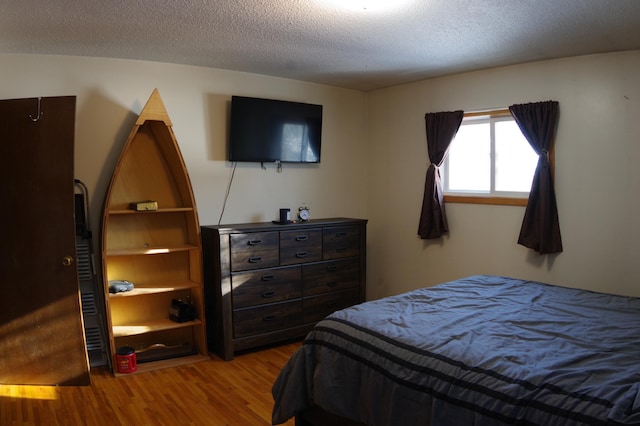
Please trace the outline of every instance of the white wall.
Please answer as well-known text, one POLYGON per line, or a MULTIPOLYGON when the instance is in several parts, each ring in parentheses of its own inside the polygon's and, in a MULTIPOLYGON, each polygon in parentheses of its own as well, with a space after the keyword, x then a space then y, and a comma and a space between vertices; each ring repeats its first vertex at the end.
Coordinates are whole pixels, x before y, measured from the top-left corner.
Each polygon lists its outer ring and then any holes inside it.
POLYGON ((169 115, 192 182, 201 225, 218 224, 231 174, 231 163, 225 161, 226 152, 228 111, 231 94, 324 104, 323 140, 321 165, 285 165, 279 174, 271 164, 263 171, 258 163, 238 164, 222 223, 257 222, 277 219, 279 207, 289 207, 293 210, 305 202, 311 209, 312 217, 366 217, 366 161, 360 158, 367 149, 365 135, 365 94, 361 92, 277 78, 198 67, 138 61, 37 55, 0 55, 0 99, 77 95, 75 176, 87 184, 91 197, 92 219, 95 236, 99 235, 102 205, 113 169, 136 118, 154 89, 158 89, 169 115))
POLYGON ((640 51, 572 58, 507 67, 434 79, 369 93, 368 117, 371 152, 369 175, 369 264, 368 289, 370 299, 474 274, 506 275, 569 286, 640 296, 637 260, 640 254, 640 169, 637 165, 640 155, 640 51), (540 255, 516 243, 525 207, 447 204, 450 233, 440 240, 420 240, 417 234, 427 164, 424 113, 459 109, 470 111, 545 100, 559 100, 560 114, 556 143, 556 190, 564 252, 558 255, 540 255))
POLYGON ((324 104, 322 163, 318 166, 288 166, 279 175, 271 165, 265 172, 256 164, 238 166, 222 223, 276 220, 279 207, 295 208, 302 202, 309 203, 313 217, 351 216, 368 219, 368 299, 372 299, 477 273, 498 274, 617 293, 640 295, 635 263, 639 253, 640 172, 635 164, 640 156, 640 51, 533 63, 441 78, 367 93, 263 76, 197 67, 123 60, 35 55, 0 55, 0 99, 77 95, 76 176, 89 186, 94 230, 98 236, 102 204, 111 173, 135 119, 154 88, 158 88, 170 116, 192 180, 201 224, 217 224, 231 173, 230 163, 225 161, 227 108, 233 94, 324 104), (447 204, 450 234, 440 240, 424 241, 416 236, 427 162, 424 113, 456 109, 475 110, 552 99, 561 103, 556 155, 556 185, 564 253, 545 257, 516 244, 524 209, 520 207, 447 204))

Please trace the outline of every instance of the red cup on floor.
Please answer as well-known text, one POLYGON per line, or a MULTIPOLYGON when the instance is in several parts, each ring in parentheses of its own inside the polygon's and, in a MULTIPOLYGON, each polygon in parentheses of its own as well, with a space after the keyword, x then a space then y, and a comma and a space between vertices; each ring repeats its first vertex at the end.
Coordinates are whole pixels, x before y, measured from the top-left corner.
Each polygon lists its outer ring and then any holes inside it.
POLYGON ((117 349, 116 353, 117 369, 119 373, 134 373, 137 369, 137 363, 135 350, 133 347, 125 346, 117 349))

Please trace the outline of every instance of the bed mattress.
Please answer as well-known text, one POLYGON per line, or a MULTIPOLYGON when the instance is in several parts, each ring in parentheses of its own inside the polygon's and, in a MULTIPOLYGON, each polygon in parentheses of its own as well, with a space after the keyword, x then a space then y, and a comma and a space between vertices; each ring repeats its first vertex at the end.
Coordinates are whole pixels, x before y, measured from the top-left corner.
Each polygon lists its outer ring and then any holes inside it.
POLYGON ((334 313, 318 323, 282 371, 273 387, 274 400, 273 424, 282 423, 309 407, 316 406, 341 416, 371 425, 489 425, 520 424, 561 425, 640 424, 640 336, 640 299, 593 292, 498 276, 473 276, 451 282, 357 305, 334 313))

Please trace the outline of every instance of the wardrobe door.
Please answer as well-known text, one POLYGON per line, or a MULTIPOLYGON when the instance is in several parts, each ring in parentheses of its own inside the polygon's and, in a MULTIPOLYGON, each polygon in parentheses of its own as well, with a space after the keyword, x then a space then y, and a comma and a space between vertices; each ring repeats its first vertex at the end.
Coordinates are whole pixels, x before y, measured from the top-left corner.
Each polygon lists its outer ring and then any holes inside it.
POLYGON ((8 100, 0 100, 0 222, 2 239, 0 253, 0 384, 79 385, 90 383, 89 366, 84 337, 76 257, 74 210, 74 139, 76 98, 71 96, 8 100))

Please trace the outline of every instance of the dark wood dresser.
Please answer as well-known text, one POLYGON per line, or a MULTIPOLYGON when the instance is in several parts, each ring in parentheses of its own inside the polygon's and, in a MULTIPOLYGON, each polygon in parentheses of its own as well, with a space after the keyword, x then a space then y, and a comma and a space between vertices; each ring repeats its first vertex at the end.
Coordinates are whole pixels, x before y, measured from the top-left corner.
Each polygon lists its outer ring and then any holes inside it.
POLYGON ((253 223, 201 227, 205 289, 205 304, 209 352, 214 352, 226 360, 232 360, 236 351, 259 347, 303 336, 320 320, 332 312, 364 301, 366 290, 366 219, 331 218, 293 224, 253 223))

